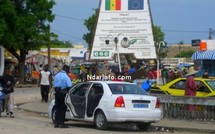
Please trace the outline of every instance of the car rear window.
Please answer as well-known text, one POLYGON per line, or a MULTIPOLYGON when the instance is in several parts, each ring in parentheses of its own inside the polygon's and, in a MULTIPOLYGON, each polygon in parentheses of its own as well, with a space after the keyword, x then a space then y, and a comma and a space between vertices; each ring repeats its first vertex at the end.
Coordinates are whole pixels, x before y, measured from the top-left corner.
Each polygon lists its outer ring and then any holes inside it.
POLYGON ((114 94, 137 94, 144 95, 148 95, 148 93, 144 90, 138 86, 137 85, 129 84, 120 84, 116 83, 118 84, 108 84, 113 95, 114 94))

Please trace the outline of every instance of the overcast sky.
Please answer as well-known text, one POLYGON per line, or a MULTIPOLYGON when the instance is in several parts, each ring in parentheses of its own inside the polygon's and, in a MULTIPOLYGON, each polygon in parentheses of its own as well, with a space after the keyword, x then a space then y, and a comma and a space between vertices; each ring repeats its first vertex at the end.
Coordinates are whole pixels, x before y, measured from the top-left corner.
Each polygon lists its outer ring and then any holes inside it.
MULTIPOLYGON (((214 6, 215 4, 215 0, 150 0, 151 11, 152 13, 152 17, 154 25, 161 26, 162 31, 166 34, 165 39, 169 44, 176 44, 180 41, 184 41, 185 44, 190 44, 192 39, 207 39, 209 34, 209 28, 215 29, 215 10, 214 6)), ((94 13, 93 9, 98 8, 99 0, 56 0, 56 4, 53 9, 53 13, 57 15, 54 21, 51 25, 52 31, 59 35, 60 40, 70 41, 74 44, 82 43, 82 44, 86 45, 86 43, 83 39, 83 34, 87 33, 87 29, 83 24, 85 19, 86 19, 94 13)), ((215 37, 215 35, 211 35, 215 37)))

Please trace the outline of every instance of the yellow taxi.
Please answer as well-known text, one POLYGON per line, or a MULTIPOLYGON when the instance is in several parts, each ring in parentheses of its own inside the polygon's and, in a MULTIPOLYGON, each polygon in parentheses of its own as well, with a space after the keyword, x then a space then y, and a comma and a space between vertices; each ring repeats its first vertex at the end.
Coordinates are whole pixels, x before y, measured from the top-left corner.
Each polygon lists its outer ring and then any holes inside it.
MULTIPOLYGON (((196 96, 199 97, 215 97, 215 79, 208 79, 198 78, 194 78, 196 82, 197 86, 197 92, 196 96)), ((186 78, 178 78, 166 84, 161 86, 158 86, 156 87, 164 91, 169 93, 170 95, 179 96, 184 96, 185 92, 185 88, 186 78)))

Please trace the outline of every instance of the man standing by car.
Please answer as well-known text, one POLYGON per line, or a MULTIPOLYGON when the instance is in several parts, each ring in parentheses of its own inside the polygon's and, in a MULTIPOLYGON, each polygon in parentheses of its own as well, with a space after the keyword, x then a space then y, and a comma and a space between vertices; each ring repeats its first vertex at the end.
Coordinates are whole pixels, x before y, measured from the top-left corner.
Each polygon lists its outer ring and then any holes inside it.
POLYGON ((62 70, 59 71, 55 76, 53 85, 55 90, 55 106, 56 110, 55 117, 55 128, 66 128, 68 127, 64 124, 65 116, 66 111, 67 107, 64 101, 65 99, 66 94, 72 86, 72 83, 68 75, 67 74, 69 71, 69 66, 65 65, 64 65, 62 69, 62 70))

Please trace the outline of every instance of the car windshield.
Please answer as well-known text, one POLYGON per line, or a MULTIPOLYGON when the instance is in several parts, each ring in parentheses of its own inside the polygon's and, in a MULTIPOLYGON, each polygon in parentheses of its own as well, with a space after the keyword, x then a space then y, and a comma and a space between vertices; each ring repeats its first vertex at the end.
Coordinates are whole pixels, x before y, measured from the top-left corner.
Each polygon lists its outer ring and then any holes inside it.
POLYGON ((137 94, 144 95, 148 95, 148 93, 144 90, 139 87, 139 86, 131 84, 123 84, 125 83, 121 84, 119 83, 115 84, 115 83, 113 84, 108 84, 111 90, 112 94, 137 94))
POLYGON ((207 80, 206 83, 209 84, 207 85, 211 87, 211 89, 215 90, 215 80, 207 80))

